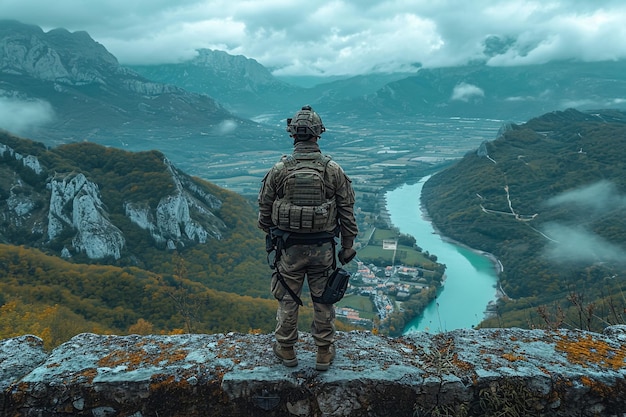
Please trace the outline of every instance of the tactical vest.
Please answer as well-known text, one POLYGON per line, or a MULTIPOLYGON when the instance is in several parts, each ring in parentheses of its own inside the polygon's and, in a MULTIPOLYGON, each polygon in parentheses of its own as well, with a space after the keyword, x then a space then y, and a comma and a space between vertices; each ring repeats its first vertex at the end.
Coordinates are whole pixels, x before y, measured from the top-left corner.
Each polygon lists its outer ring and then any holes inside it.
POLYGON ((279 183, 277 187, 277 199, 273 202, 272 211, 272 222, 281 230, 298 233, 314 233, 334 230, 337 224, 337 209, 334 196, 326 197, 326 186, 324 180, 327 167, 331 157, 315 152, 313 153, 301 153, 287 156, 282 158, 283 168, 279 175, 279 183))

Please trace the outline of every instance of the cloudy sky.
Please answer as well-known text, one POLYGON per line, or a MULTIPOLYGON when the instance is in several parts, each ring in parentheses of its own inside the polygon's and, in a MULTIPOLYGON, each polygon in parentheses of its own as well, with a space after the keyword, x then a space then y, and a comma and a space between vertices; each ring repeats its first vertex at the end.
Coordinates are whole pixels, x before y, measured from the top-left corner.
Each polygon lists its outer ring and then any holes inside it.
POLYGON ((417 63, 427 67, 457 66, 479 58, 493 65, 537 64, 555 59, 606 60, 626 58, 626 0, 318 0, 310 1, 282 0, 18 0, 0 0, 0 17, 40 26, 46 31, 59 27, 74 31, 84 30, 116 56, 122 64, 178 62, 193 57, 197 48, 217 49, 255 59, 279 75, 352 75, 376 71, 412 71, 417 63))

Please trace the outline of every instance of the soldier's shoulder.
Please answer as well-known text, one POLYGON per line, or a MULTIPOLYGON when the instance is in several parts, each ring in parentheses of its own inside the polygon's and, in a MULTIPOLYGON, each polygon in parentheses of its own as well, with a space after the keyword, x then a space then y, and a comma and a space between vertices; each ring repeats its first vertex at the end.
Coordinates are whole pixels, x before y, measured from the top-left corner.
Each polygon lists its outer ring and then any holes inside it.
POLYGON ((342 168, 340 164, 335 161, 331 159, 332 160, 329 160, 327 165, 328 169, 336 171, 342 171, 342 168))
POLYGON ((286 166, 284 165, 288 165, 293 158, 293 157, 294 156, 285 154, 280 157, 279 161, 276 162, 273 167, 274 170, 281 170, 286 166))

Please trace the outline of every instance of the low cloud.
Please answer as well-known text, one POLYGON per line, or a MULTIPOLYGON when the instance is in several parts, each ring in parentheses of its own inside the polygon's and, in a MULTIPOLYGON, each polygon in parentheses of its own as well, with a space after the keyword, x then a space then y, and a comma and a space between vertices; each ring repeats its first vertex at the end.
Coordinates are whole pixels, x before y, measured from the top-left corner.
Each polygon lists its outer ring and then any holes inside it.
POLYGON ((454 89, 451 98, 453 100, 468 102, 470 100, 474 98, 484 97, 484 90, 474 85, 462 82, 457 85, 454 89))
POLYGON ((4 97, 0 97, 0 128, 18 135, 22 135, 29 132, 33 129, 54 120, 54 112, 51 105, 47 102, 42 100, 24 100, 4 97))
POLYGON ((626 248, 611 242, 598 235, 591 230, 594 222, 610 216, 621 215, 626 208, 626 196, 620 194, 617 188, 613 183, 604 180, 581 188, 563 193, 547 201, 545 206, 555 208, 567 208, 574 217, 570 223, 558 222, 549 223, 543 226, 542 232, 553 240, 546 245, 544 252, 545 257, 557 263, 585 263, 608 262, 622 264, 626 263, 626 248))
POLYGON ((565 205, 570 205, 578 207, 583 211, 591 210, 593 214, 603 214, 611 211, 620 210, 626 208, 626 196, 620 194, 616 186, 611 181, 603 180, 587 186, 563 193, 548 200, 545 204, 550 207, 565 205))
POLYGON ((218 125, 217 128, 219 134, 227 134, 232 133, 236 130, 237 126, 237 123, 233 120, 228 119, 230 120, 225 120, 218 125))
POLYGON ((557 263, 565 263, 572 264, 606 262, 622 264, 626 263, 626 248, 621 247, 606 240, 600 236, 583 227, 554 223, 544 225, 544 233, 556 241, 549 243, 545 248, 544 256, 557 263))

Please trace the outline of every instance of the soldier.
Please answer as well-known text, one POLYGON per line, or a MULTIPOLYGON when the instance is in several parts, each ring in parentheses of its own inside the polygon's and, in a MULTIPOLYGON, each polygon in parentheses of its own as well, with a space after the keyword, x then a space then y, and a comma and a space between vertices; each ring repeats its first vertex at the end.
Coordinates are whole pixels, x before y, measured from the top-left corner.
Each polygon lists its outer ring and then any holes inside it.
POLYGON ((278 244, 276 267, 271 279, 271 292, 278 301, 277 322, 273 351, 285 366, 292 367, 298 364, 294 346, 298 339, 298 308, 302 304, 299 298, 306 277, 313 301, 314 319, 311 325, 311 333, 318 348, 316 359, 316 370, 326 371, 335 357, 334 337, 335 331, 335 314, 333 305, 316 302, 316 297, 320 297, 331 274, 336 266, 335 253, 336 237, 340 238, 341 246, 337 256, 342 265, 350 262, 356 255, 353 245, 358 230, 354 215, 355 196, 350 180, 341 167, 329 157, 321 153, 318 141, 325 128, 319 115, 309 106, 305 106, 291 118, 287 119, 287 130, 293 139, 294 150, 292 154, 283 156, 264 177, 258 198, 259 210, 258 226, 268 234, 268 240, 278 244))

